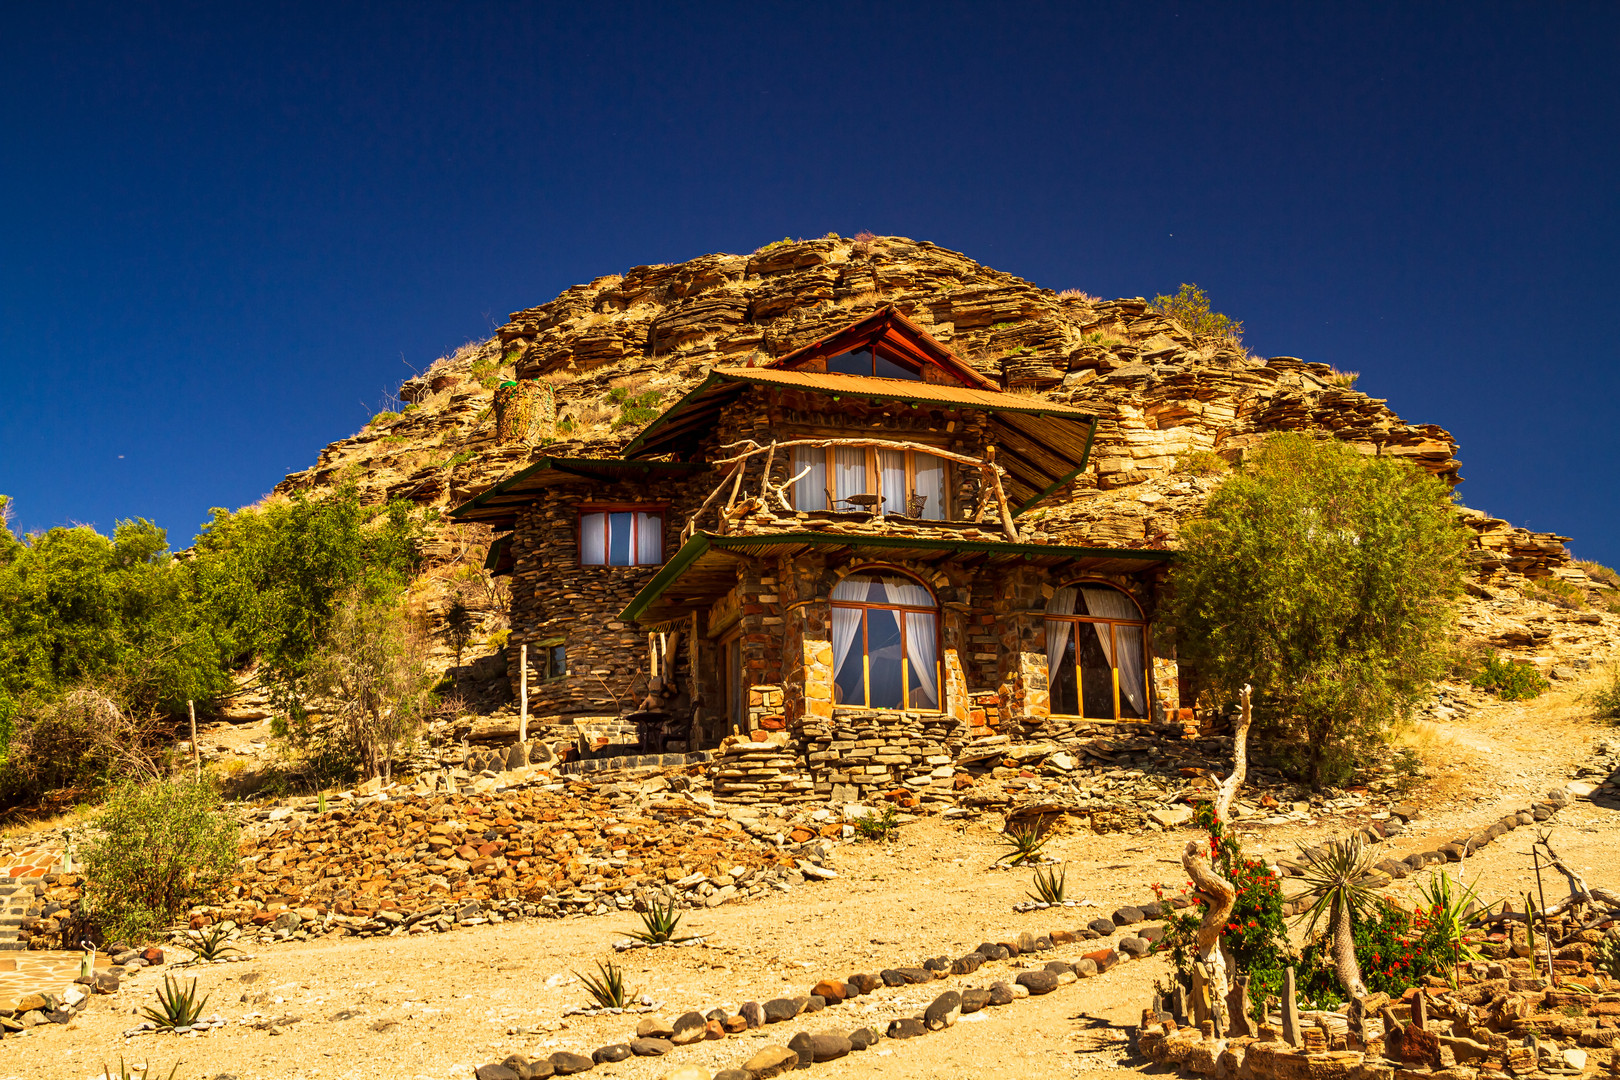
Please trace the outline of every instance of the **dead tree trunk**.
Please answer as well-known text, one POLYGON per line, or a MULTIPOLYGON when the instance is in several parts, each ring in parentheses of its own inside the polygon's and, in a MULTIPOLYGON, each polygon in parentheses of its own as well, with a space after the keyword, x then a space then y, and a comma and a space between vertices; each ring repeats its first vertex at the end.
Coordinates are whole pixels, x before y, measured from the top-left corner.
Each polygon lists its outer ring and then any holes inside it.
POLYGON ((1207 904, 1196 938, 1198 959, 1206 967, 1212 1007, 1214 1011, 1217 1033, 1222 1035, 1226 1030, 1225 1003, 1230 989, 1226 964, 1220 945, 1220 940, 1235 903, 1235 890, 1232 884, 1215 872, 1209 857, 1206 844, 1198 841, 1189 841, 1183 855, 1183 864, 1199 895, 1207 904))

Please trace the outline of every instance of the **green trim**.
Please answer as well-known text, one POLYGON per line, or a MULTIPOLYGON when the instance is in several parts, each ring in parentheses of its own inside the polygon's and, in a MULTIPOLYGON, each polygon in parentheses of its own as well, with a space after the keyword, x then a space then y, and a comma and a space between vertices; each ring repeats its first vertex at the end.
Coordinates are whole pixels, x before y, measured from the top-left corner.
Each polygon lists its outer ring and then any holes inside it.
POLYGON ((688 540, 619 615, 622 620, 635 621, 675 582, 696 559, 711 549, 728 550, 798 543, 816 547, 840 546, 920 549, 961 553, 993 553, 1022 555, 1027 559, 1037 556, 1100 557, 1126 558, 1152 562, 1167 562, 1175 557, 1174 552, 1152 549, 1099 548, 973 540, 931 540, 907 537, 842 535, 814 532, 771 534, 727 537, 698 533, 688 540))
POLYGON ((634 621, 682 575, 688 566, 710 548, 710 539, 705 533, 695 533, 640 591, 620 614, 619 619, 626 621, 634 621))
POLYGON ((1096 431, 1097 422, 1094 418, 1090 424, 1081 462, 1078 467, 1021 505, 1011 515, 1016 518, 1076 478, 1086 467, 1096 431))
POLYGON ((724 381, 724 377, 712 371, 695 389, 686 394, 647 425, 621 453, 621 457, 627 458, 643 444, 649 436, 694 398, 704 392, 717 382, 724 381))
POLYGON ((518 483, 540 471, 550 469, 589 479, 596 479, 595 474, 577 467, 582 464, 608 466, 613 471, 629 474, 639 470, 644 475, 658 470, 696 472, 708 469, 707 463, 670 462, 629 462, 616 458, 560 458, 546 457, 491 487, 477 496, 449 511, 449 516, 456 517, 481 506, 491 497, 505 492, 518 483))
POLYGON ((495 540, 491 545, 482 568, 487 571, 494 572, 504 551, 512 539, 512 534, 509 533, 495 540))
MULTIPOLYGON (((739 383, 824 394, 836 401, 851 391, 810 385, 794 385, 767 379, 757 379, 742 373, 714 371, 696 388, 684 396, 648 425, 622 452, 623 457, 631 457, 653 433, 697 396, 718 382, 739 383)), ((861 389, 858 396, 870 402, 893 401, 919 406, 926 405, 990 412, 1007 412, 1074 421, 1089 421, 1094 434, 1096 417, 1089 414, 1062 412, 1039 406, 993 405, 897 393, 876 393, 861 389)), ((977 387, 963 387, 979 393, 1006 393, 977 387)))

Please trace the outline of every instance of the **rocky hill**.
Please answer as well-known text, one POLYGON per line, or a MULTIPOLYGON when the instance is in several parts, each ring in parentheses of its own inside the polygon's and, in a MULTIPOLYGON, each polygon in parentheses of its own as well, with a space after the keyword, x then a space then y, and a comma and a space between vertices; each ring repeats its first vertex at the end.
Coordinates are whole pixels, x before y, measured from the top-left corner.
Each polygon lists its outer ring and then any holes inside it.
MULTIPOLYGON (((1230 339, 1201 339, 1139 298, 1103 301, 1072 289, 1055 292, 924 241, 865 236, 775 243, 749 255, 709 255, 678 264, 637 267, 570 288, 549 302, 514 313, 492 338, 465 346, 400 387, 401 411, 378 415, 361 433, 325 447, 314 467, 288 476, 275 490, 283 494, 354 482, 368 499, 403 497, 422 505, 431 530, 428 600, 441 607, 451 578, 480 560, 490 537, 477 528, 444 524, 439 514, 542 455, 610 455, 621 449, 657 412, 700 381, 712 365, 760 363, 809 343, 890 303, 976 368, 1018 392, 1087 409, 1101 417, 1089 470, 1021 522, 1039 539, 1174 548, 1180 525, 1195 513, 1225 467, 1271 430, 1323 430, 1371 455, 1400 457, 1454 482, 1459 480, 1458 444, 1442 426, 1406 422, 1382 400, 1353 389, 1354 377, 1295 357, 1258 358, 1230 339)), ((1473 602, 1463 624, 1488 644, 1550 663, 1541 650, 1552 641, 1569 647, 1614 633, 1610 583, 1592 579, 1569 559, 1563 536, 1530 532, 1478 511, 1461 511, 1478 536, 1473 602)), ((500 624, 498 589, 484 593, 486 631, 500 624)))

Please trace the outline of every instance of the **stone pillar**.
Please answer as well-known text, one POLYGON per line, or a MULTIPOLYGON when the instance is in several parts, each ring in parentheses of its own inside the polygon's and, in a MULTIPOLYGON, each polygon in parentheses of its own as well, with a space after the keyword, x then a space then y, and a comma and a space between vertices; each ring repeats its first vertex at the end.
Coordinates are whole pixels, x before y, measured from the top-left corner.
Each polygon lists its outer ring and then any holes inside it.
POLYGON ((998 688, 1003 723, 1032 727, 1042 725, 1050 716, 1049 684, 1046 668, 1044 619, 1047 585, 1044 572, 1033 568, 1021 567, 1004 575, 992 605, 999 634, 998 665, 998 688))

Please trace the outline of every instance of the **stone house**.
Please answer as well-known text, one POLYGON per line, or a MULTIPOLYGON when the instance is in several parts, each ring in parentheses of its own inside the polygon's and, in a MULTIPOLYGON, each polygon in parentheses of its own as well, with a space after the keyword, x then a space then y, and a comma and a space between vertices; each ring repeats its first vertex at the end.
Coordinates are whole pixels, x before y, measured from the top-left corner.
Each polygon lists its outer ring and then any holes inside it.
POLYGON ((891 307, 761 366, 720 366, 644 428, 617 458, 544 458, 455 509, 454 519, 489 523, 500 533, 489 566, 513 578, 509 672, 517 683, 522 645, 527 645, 529 705, 535 719, 586 726, 637 717, 662 748, 706 748, 733 732, 782 731, 807 748, 841 746, 857 731, 926 732, 929 747, 959 746, 979 729, 1060 737, 1109 724, 1156 719, 1179 706, 1175 663, 1153 631, 1157 589, 1171 554, 1163 550, 1033 543, 1019 531, 1019 516, 1062 492, 1086 467, 1096 419, 1080 411, 1000 388, 891 307))

